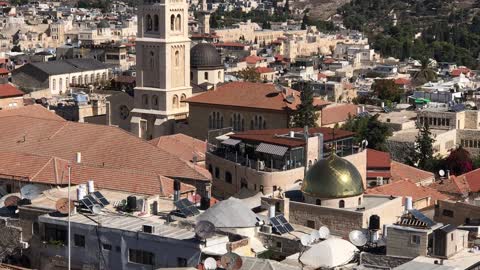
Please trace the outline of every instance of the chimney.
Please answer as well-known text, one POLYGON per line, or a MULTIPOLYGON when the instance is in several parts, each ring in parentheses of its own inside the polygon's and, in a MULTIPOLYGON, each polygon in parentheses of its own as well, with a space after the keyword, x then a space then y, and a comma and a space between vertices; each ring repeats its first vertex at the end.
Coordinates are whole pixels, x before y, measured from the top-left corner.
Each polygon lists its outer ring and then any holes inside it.
POLYGON ((178 180, 174 180, 174 200, 175 202, 179 200, 180 198, 180 182, 178 180))
POLYGON ((322 133, 317 133, 318 141, 318 160, 323 159, 323 149, 324 141, 324 137, 322 133))

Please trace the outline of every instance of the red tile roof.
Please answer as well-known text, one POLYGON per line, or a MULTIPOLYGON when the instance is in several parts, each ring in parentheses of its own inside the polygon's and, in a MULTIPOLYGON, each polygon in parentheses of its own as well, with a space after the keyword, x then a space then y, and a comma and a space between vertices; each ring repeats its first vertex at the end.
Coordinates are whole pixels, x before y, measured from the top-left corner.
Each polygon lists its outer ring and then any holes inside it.
POLYGON ((10 73, 10 71, 6 70, 8 69, 2 68, 0 66, 0 75, 5 75, 10 73))
MULTIPOLYGON (((138 171, 134 171, 126 169, 91 166, 80 164, 71 163, 72 171, 71 180, 73 184, 83 184, 90 180, 94 180, 96 188, 115 190, 139 194, 152 195, 158 194, 165 197, 173 196, 173 180, 164 176, 138 171)), ((57 185, 64 185, 68 183, 67 173, 69 161, 61 158, 11 152, 0 152, 0 177, 8 179, 13 179, 20 181, 57 185)), ((181 192, 195 191, 195 187, 181 183, 181 192)))
POLYGON ((367 169, 375 169, 390 168, 391 164, 391 158, 390 153, 386 152, 384 152, 372 149, 367 149, 367 169))
POLYGON ((255 64, 261 61, 265 60, 265 58, 257 56, 251 55, 246 57, 242 60, 247 62, 247 64, 255 64))
POLYGON ((456 77, 460 76, 460 74, 468 75, 471 71, 471 70, 465 67, 459 67, 459 68, 452 70, 450 73, 451 76, 456 77))
POLYGON ((317 76, 318 81, 319 80, 327 78, 327 75, 323 73, 319 72, 317 76))
MULTIPOLYGON (((280 135, 285 135, 289 134, 289 131, 299 132, 303 132, 303 128, 292 128, 288 129, 278 129, 256 130, 251 130, 243 132, 240 132, 230 135, 230 137, 236 139, 245 140, 268 143, 287 146, 290 147, 296 147, 305 145, 305 141, 301 140, 282 137, 277 136, 280 135)), ((352 132, 339 129, 335 129, 335 134, 333 134, 333 128, 318 127, 316 128, 309 128, 309 134, 322 133, 324 136, 324 142, 333 141, 333 135, 335 135, 335 140, 352 137, 355 134, 352 132)))
POLYGON ((471 190, 468 183, 465 178, 466 177, 460 177, 452 176, 448 179, 444 179, 436 182, 428 186, 431 188, 434 188, 440 192, 451 195, 454 195, 460 198, 468 195, 471 191, 471 190))
POLYGON ((383 171, 371 171, 367 170, 367 178, 372 179, 376 179, 378 177, 387 178, 387 179, 391 178, 391 174, 389 170, 383 171))
POLYGON ((331 58, 327 58, 323 60, 323 63, 327 64, 331 64, 335 62, 335 59, 331 58))
POLYGON ((258 67, 257 66, 256 71, 261 74, 264 73, 271 73, 276 71, 272 68, 264 67, 258 67))
POLYGON ((357 113, 357 105, 351 104, 340 104, 338 105, 328 106, 322 110, 321 119, 322 126, 323 125, 328 125, 342 122, 346 121, 349 117, 350 116, 355 116, 357 113))
POLYGON ((22 116, 8 116, 2 117, 3 111, 0 111, 0 151, 5 151, 55 157, 70 160, 74 159, 76 152, 82 152, 82 162, 88 166, 139 171, 174 178, 191 179, 210 182, 210 178, 196 168, 189 162, 183 160, 136 137, 125 131, 116 127, 58 120, 53 120, 22 116))
POLYGON ((392 183, 368 189, 364 192, 367 194, 392 195, 390 196, 411 196, 414 202, 424 198, 430 197, 432 199, 430 205, 434 204, 436 200, 446 200, 450 199, 450 197, 441 193, 434 189, 428 187, 418 186, 414 183, 408 180, 401 180, 392 183))
POLYGON ((14 97, 23 96, 25 93, 14 86, 8 83, 4 84, 0 84, 0 98, 7 98, 14 97))
MULTIPOLYGON (((300 93, 297 91, 292 89, 288 89, 288 95, 292 94, 295 97, 292 103, 287 102, 285 94, 276 90, 274 84, 257 83, 249 82, 232 82, 219 86, 216 90, 203 93, 187 99, 186 102, 193 104, 202 104, 228 106, 241 107, 280 111, 287 110, 295 110, 298 104, 300 104, 300 93)), ((330 103, 319 99, 315 99, 315 106, 323 106, 330 103)))
POLYGON ((392 181, 399 181, 408 179, 409 180, 417 184, 418 184, 424 181, 434 180, 434 174, 430 172, 424 171, 414 167, 394 161, 392 161, 391 166, 392 181))
POLYGON ((154 139, 149 142, 153 145, 170 153, 184 160, 193 161, 193 157, 196 156, 198 161, 204 161, 207 145, 205 141, 202 141, 184 134, 174 134, 176 135, 162 136, 154 139))
POLYGON ((468 184, 470 191, 475 193, 480 192, 480 169, 475 169, 477 170, 474 170, 459 176, 457 178, 461 179, 461 178, 465 179, 468 184))
POLYGON ((29 116, 27 117, 46 119, 60 121, 66 121, 66 120, 53 112, 38 104, 33 104, 35 105, 30 105, 16 108, 12 109, 4 110, 0 111, 0 118, 2 117, 19 116, 29 116))
POLYGON ((410 85, 411 83, 412 82, 408 79, 404 78, 399 78, 395 79, 394 83, 397 85, 402 85, 402 86, 406 85, 410 85))

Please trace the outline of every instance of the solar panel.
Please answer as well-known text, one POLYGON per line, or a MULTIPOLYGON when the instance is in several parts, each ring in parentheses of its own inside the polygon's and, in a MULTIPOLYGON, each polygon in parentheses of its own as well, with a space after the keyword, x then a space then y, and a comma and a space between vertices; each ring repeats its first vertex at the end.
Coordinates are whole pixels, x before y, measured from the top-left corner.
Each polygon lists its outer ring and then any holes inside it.
POLYGON ((270 221, 272 225, 272 226, 279 234, 283 234, 288 233, 295 230, 294 229, 289 223, 284 216, 282 214, 275 217, 271 218, 270 217, 270 221))
POLYGON ((84 197, 81 201, 80 199, 80 203, 86 208, 90 211, 93 212, 92 209, 93 206, 95 205, 93 201, 88 197, 84 197))
POLYGON ((94 191, 96 192, 93 192, 93 194, 101 204, 103 206, 109 205, 110 204, 108 200, 98 191, 94 191))
POLYGON ((181 199, 181 200, 174 202, 174 204, 180 212, 186 216, 186 217, 200 214, 200 212, 193 203, 192 203, 187 199, 181 199))
POLYGON ((436 223, 419 211, 415 209, 411 209, 410 211, 409 209, 409 213, 413 215, 416 219, 424 223, 429 227, 431 227, 436 224, 436 223))

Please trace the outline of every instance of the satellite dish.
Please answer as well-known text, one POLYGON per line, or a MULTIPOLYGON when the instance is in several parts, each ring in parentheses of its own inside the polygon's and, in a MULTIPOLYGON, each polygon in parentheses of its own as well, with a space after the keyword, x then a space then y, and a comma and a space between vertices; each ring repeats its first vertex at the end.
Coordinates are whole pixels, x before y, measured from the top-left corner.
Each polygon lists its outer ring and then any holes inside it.
POLYGON ((329 227, 323 226, 319 228, 319 231, 320 239, 326 239, 330 236, 330 232, 328 228, 329 227))
POLYGON ((351 243, 358 247, 364 246, 367 242, 367 238, 365 234, 361 231, 357 230, 354 230, 349 233, 349 239, 351 243))
POLYGON ((197 236, 201 239, 206 239, 212 237, 215 233, 215 225, 209 221, 203 220, 202 220, 198 222, 195 227, 195 232, 197 236))
POLYGON ((217 269, 217 263, 215 259, 211 257, 208 257, 204 262, 204 266, 206 270, 213 270, 217 269))
POLYGON ((21 188, 20 192, 22 196, 22 197, 27 199, 32 200, 36 198, 42 194, 42 190, 39 186, 32 184, 27 184, 21 188))
POLYGON ((55 205, 56 206, 56 210, 62 214, 69 214, 69 203, 70 205, 70 214, 74 209, 75 207, 73 202, 71 199, 69 202, 68 198, 62 198, 58 199, 55 205))
POLYGON ((20 197, 13 195, 8 197, 7 197, 4 202, 5 207, 16 206, 18 205, 18 203, 21 199, 20 197))
POLYGON ((100 214, 102 210, 102 206, 101 206, 97 204, 95 204, 92 208, 92 213, 95 214, 100 214))
POLYGON ((227 253, 221 257, 221 266, 226 270, 239 270, 242 266, 243 265, 242 258, 237 254, 232 252, 228 252, 230 253, 227 253))
POLYGON ((442 169, 439 170, 439 174, 441 177, 445 176, 445 171, 442 169))
POLYGON ((320 239, 320 234, 318 230, 314 230, 310 235, 310 237, 312 242, 316 241, 320 239))
POLYGON ((304 246, 308 246, 310 242, 311 236, 309 235, 303 235, 300 240, 302 245, 304 246))

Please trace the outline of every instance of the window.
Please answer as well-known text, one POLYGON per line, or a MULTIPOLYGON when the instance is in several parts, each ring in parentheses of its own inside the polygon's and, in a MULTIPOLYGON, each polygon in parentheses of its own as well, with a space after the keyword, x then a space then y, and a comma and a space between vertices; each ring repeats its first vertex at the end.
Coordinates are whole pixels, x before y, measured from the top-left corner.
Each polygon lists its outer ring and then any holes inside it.
POLYGON ((178 95, 174 95, 173 97, 172 104, 173 108, 178 108, 179 104, 179 102, 178 95))
POLYGON ((53 242, 65 244, 67 244, 67 230, 65 226, 50 224, 45 224, 45 241, 52 243, 53 242))
POLYGON ((273 191, 277 191, 277 186, 275 184, 273 187, 273 191))
POLYGON ((187 267, 187 263, 188 263, 186 258, 177 257, 177 267, 187 267))
POLYGON ((159 103, 158 102, 158 97, 157 95, 153 95, 152 98, 152 105, 156 107, 154 108, 158 108, 159 103))
POLYGON ((170 20, 170 25, 171 31, 172 31, 176 30, 174 29, 175 21, 175 15, 172 14, 170 20))
POLYGON ((231 184, 232 182, 232 177, 231 173, 227 171, 226 173, 225 171, 225 180, 226 182, 231 184))
POLYGON ((263 193, 264 189, 264 187, 265 186, 261 185, 260 184, 259 191, 263 193))
POLYGON ((208 80, 208 72, 204 72, 204 80, 208 80))
POLYGON ((344 200, 340 200, 339 203, 339 208, 344 208, 345 206, 345 201, 344 200))
POLYGON ((175 20, 175 30, 177 31, 181 31, 181 16, 178 14, 175 20))
POLYGON ((444 209, 442 213, 443 216, 452 217, 454 217, 454 212, 452 210, 444 209))
POLYGON ((154 52, 152 51, 150 51, 150 60, 149 58, 150 62, 149 60, 150 69, 152 69, 152 71, 155 67, 155 65, 154 52))
POLYGON ((182 94, 180 100, 180 107, 185 107, 186 105, 186 101, 185 103, 186 97, 186 95, 184 94, 182 94))
POLYGON ((59 80, 59 91, 62 91, 63 85, 63 80, 61 77, 59 80))
POLYGON ((213 173, 213 169, 212 165, 209 165, 208 167, 208 171, 212 174, 213 173))
POLYGON ((52 90, 55 91, 56 89, 56 79, 53 79, 52 82, 52 90))
POLYGON ((219 178, 220 174, 220 170, 217 166, 215 169, 215 177, 218 178, 219 178))
POLYGON ((85 237, 84 235, 74 234, 74 245, 77 247, 85 247, 85 237))
POLYGON ((158 31, 159 29, 159 17, 158 15, 154 15, 154 31, 158 31))
POLYGON ((175 52, 175 65, 177 68, 180 64, 180 54, 178 50, 176 51, 175 52))
POLYGON ((7 193, 12 193, 13 191, 13 189, 12 184, 6 184, 6 189, 7 193))
POLYGON ((221 71, 218 71, 218 79, 221 80, 221 71))
POLYGON ((88 84, 88 75, 84 75, 84 83, 87 84, 88 84))
POLYGON ((316 205, 321 205, 321 200, 320 199, 316 199, 316 205))
POLYGON ((454 233, 451 233, 451 241, 454 241, 454 233))
POLYGON ((153 24, 152 19, 150 15, 147 15, 146 18, 146 24, 147 28, 146 26, 147 31, 152 31, 153 27, 153 24))
POLYGON ((129 262, 137 263, 141 264, 150 265, 154 265, 155 260, 154 254, 151 252, 140 250, 133 249, 129 249, 129 262))
POLYGON ((102 244, 102 249, 104 250, 108 250, 108 251, 112 250, 112 245, 105 243, 102 244))
POLYGON ((146 106, 148 106, 148 102, 149 104, 148 99, 148 95, 147 94, 143 94, 142 97, 142 103, 146 106))
POLYGON ((411 235, 410 243, 415 245, 419 245, 420 243, 420 236, 418 235, 411 235))
POLYGON ((280 249, 282 248, 282 243, 278 241, 277 243, 276 241, 276 247, 280 249))
POLYGON ((39 224, 38 222, 33 222, 32 225, 32 234, 34 235, 38 235, 40 231, 39 224))
POLYGON ((362 203, 362 198, 360 198, 362 197, 358 198, 358 205, 361 205, 362 203))
POLYGON ((307 220, 307 227, 314 229, 315 229, 315 221, 311 220, 307 220))

